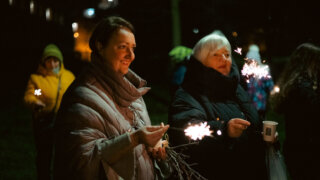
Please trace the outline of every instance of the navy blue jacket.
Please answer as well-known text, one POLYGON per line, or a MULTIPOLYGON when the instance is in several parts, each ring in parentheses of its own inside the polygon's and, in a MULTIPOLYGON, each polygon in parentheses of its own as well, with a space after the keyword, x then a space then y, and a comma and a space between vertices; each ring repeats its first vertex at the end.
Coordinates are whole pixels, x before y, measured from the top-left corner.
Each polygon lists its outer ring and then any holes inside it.
MULTIPOLYGON (((169 123, 171 127, 184 128, 190 123, 207 122, 214 132, 212 137, 207 137, 200 141, 200 144, 188 148, 183 154, 191 155, 187 162, 197 164, 194 168, 203 175, 209 179, 231 179, 235 178, 240 179, 262 179, 266 178, 264 160, 264 146, 261 135, 262 123, 259 119, 258 113, 251 103, 248 95, 239 83, 239 72, 234 62, 229 76, 225 76, 213 69, 204 66, 198 61, 192 57, 188 63, 184 81, 182 85, 176 92, 169 109, 169 123), (238 138, 229 138, 226 131, 227 123, 233 118, 241 118, 249 121, 252 125, 238 138), (217 135, 219 129, 223 134, 217 135)), ((172 130, 168 131, 171 146, 188 143, 190 140, 185 136, 183 131, 172 130)))

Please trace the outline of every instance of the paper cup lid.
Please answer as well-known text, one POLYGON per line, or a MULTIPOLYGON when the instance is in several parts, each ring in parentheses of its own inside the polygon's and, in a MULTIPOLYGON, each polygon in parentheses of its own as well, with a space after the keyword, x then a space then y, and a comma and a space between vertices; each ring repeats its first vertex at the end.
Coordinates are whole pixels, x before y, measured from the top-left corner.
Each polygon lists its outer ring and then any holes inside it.
POLYGON ((277 125, 278 125, 278 122, 272 121, 263 121, 264 124, 277 125))

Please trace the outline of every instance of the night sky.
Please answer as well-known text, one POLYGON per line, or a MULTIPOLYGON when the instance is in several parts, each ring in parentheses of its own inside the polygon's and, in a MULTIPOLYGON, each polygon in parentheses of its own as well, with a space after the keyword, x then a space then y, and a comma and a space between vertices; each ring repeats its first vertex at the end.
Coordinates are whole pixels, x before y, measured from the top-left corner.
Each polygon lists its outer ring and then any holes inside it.
MULTIPOLYGON (((110 15, 119 15, 130 21, 136 27, 136 39, 137 43, 136 58, 131 68, 151 83, 162 83, 167 81, 167 71, 169 60, 168 53, 173 47, 171 18, 171 5, 170 0, 118 0, 118 5, 103 11, 97 10, 95 19, 86 19, 82 16, 82 12, 85 8, 97 6, 98 0, 75 2, 68 0, 52 0, 40 1, 44 7, 49 6, 55 9, 65 20, 62 24, 55 22, 46 22, 43 15, 30 15, 27 8, 29 0, 16 0, 14 5, 10 6, 7 1, 3 1, 1 6, 4 10, 2 15, 1 42, 2 51, 5 55, 2 60, 1 76, 4 77, 3 83, 6 88, 2 88, 3 99, 22 94, 30 74, 35 70, 43 48, 48 42, 54 42, 61 48, 66 60, 66 67, 72 70, 76 66, 77 62, 67 59, 74 59, 73 54, 74 42, 70 23, 80 19, 94 24, 104 17, 110 15)), ((318 20, 320 14, 314 1, 261 0, 257 1, 251 0, 180 0, 181 45, 192 48, 199 39, 217 29, 221 29, 230 41, 233 48, 244 47, 253 42, 263 46, 262 56, 272 61, 275 57, 287 57, 301 42, 311 42, 319 46, 320 38, 318 20), (237 37, 232 36, 233 31, 238 33, 237 37)))

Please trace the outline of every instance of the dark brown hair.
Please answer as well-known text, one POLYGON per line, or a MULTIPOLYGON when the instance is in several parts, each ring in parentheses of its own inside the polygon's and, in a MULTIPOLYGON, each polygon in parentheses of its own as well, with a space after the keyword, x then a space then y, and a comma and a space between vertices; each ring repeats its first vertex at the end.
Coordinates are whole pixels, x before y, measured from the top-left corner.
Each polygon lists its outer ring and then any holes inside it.
POLYGON ((320 69, 320 48, 312 44, 308 43, 303 43, 296 48, 290 57, 289 61, 288 61, 284 70, 279 79, 278 84, 280 88, 280 92, 274 99, 276 104, 281 104, 283 98, 287 97, 294 85, 301 77, 305 77, 311 80, 317 84, 319 83, 320 69))
POLYGON ((93 54, 97 54, 98 50, 97 52, 96 42, 98 42, 102 44, 102 46, 106 46, 109 41, 111 37, 114 32, 121 28, 125 28, 129 29, 133 34, 134 32, 134 28, 132 24, 124 19, 120 17, 116 16, 109 16, 111 17, 107 17, 100 21, 96 26, 90 38, 89 42, 89 46, 92 51, 93 54))

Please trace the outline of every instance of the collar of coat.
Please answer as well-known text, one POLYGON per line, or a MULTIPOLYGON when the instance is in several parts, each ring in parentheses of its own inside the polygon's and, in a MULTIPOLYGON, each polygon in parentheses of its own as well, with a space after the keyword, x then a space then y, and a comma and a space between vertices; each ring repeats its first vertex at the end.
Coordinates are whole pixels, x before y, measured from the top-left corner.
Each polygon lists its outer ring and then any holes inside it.
POLYGON ((62 74, 65 69, 63 63, 61 63, 60 68, 60 70, 58 74, 54 74, 53 72, 49 71, 45 68, 43 64, 39 64, 37 69, 36 73, 41 75, 44 76, 54 76, 58 77, 62 74))
POLYGON ((108 92, 113 96, 114 100, 118 105, 122 107, 126 107, 130 106, 132 102, 136 100, 145 94, 150 90, 150 87, 145 87, 147 82, 140 77, 130 69, 127 74, 123 76, 123 75, 115 71, 111 68, 102 63, 102 59, 98 56, 92 55, 92 62, 89 68, 90 71, 102 85, 106 91, 112 91, 108 92))
POLYGON ((201 62, 197 60, 193 57, 187 62, 187 70, 184 81, 182 87, 188 90, 192 91, 196 93, 204 94, 212 98, 218 98, 235 97, 237 88, 239 81, 239 72, 235 63, 232 63, 230 74, 227 76, 222 75, 221 73, 211 68, 204 66, 201 62))

